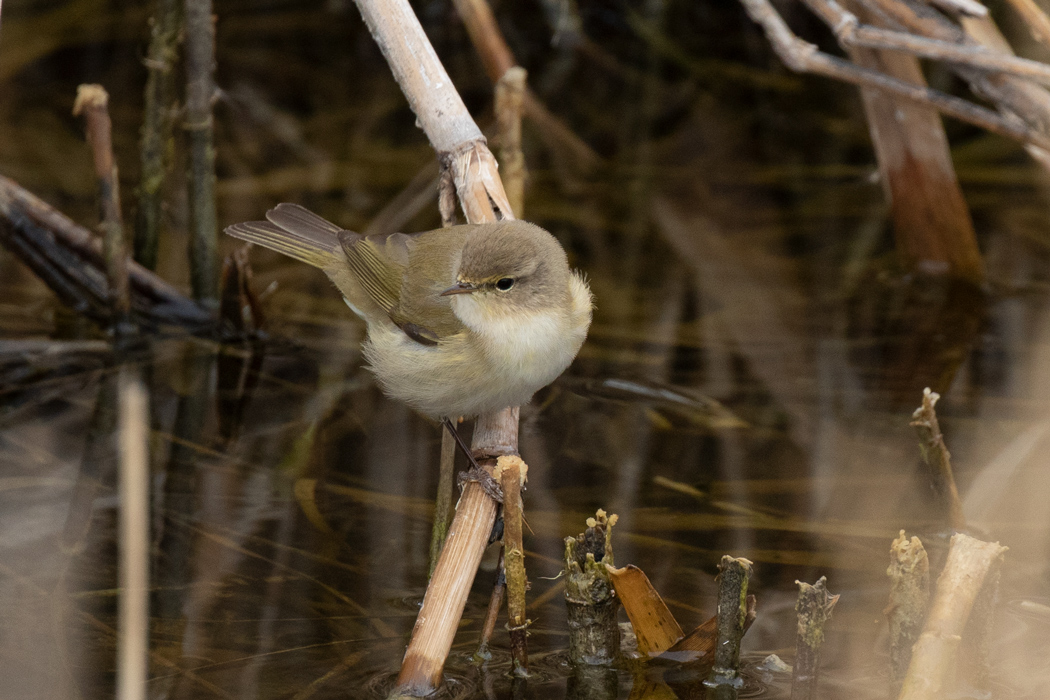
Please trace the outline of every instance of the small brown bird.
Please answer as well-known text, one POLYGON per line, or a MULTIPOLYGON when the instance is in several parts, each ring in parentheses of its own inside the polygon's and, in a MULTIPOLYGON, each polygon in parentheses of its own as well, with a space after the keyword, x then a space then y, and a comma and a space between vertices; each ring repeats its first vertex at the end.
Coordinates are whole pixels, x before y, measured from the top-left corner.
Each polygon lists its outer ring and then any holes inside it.
POLYGON ((552 234, 530 223, 515 220, 486 224, 455 226, 421 233, 366 236, 344 230, 296 204, 281 204, 266 213, 268 221, 240 223, 225 229, 229 235, 261 245, 322 269, 340 290, 350 308, 367 322, 368 334, 363 353, 384 391, 433 419, 476 415, 526 403, 538 389, 550 383, 568 367, 584 341, 592 316, 592 294, 583 278, 569 268, 565 252, 552 234))

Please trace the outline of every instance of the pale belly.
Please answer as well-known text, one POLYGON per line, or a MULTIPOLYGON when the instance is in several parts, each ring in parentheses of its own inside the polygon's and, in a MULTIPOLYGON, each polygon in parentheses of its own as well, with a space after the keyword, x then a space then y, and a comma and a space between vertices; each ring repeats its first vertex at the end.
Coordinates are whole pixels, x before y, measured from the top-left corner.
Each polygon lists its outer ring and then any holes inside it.
POLYGON ((471 416, 527 403, 535 392, 553 381, 568 367, 582 343, 582 335, 578 338, 562 329, 552 329, 540 336, 522 334, 521 329, 491 334, 484 338, 466 332, 443 340, 436 346, 420 345, 395 327, 371 327, 364 349, 366 359, 385 392, 392 397, 405 402, 423 414, 436 418, 447 416, 471 416))

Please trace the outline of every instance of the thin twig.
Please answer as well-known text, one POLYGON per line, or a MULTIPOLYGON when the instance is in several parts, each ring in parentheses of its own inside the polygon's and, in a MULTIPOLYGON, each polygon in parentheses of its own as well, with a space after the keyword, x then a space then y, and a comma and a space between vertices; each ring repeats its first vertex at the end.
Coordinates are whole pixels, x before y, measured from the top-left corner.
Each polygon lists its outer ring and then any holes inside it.
POLYGON ((941 501, 950 527, 955 530, 960 530, 966 527, 966 522, 951 466, 950 455, 939 427, 935 406, 941 396, 928 388, 924 389, 922 404, 913 414, 910 426, 914 428, 920 439, 920 449, 930 477, 931 484, 941 501))
MULTIPOLYGON (((452 434, 446 429, 442 429, 441 447, 439 465, 439 480, 435 505, 434 521, 432 531, 430 549, 430 565, 428 574, 432 576, 446 538, 449 526, 455 477, 455 466, 456 442, 452 434)), ((453 421, 453 427, 457 422, 453 421)))
POLYGON ((506 579, 504 551, 501 547, 496 569, 496 575, 489 603, 483 624, 478 648, 474 655, 474 662, 481 663, 490 660, 492 656, 489 647, 503 602, 506 589, 506 579))

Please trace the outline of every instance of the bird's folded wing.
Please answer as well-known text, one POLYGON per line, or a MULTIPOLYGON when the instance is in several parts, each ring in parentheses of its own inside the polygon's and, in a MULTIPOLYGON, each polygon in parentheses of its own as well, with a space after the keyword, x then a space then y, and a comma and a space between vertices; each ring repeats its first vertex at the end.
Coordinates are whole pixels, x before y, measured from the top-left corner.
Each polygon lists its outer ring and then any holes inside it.
POLYGON ((448 271, 440 270, 434 279, 429 279, 435 271, 433 264, 413 269, 413 273, 406 280, 406 271, 416 251, 413 251, 423 234, 393 234, 363 237, 355 234, 341 234, 343 249, 356 278, 372 300, 412 339, 426 345, 434 345, 444 337, 463 331, 463 325, 451 310, 448 298, 439 296, 441 292, 452 284, 448 271))

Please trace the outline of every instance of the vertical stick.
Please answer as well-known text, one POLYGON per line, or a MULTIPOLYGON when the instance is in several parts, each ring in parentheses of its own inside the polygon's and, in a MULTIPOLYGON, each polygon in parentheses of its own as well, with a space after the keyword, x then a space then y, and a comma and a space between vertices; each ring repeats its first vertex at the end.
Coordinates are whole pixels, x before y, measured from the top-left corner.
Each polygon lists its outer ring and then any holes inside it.
POLYGON ((935 408, 940 395, 927 388, 924 389, 922 406, 914 411, 910 425, 914 428, 920 439, 920 448, 924 462, 927 466, 933 487, 942 501, 950 527, 956 531, 967 527, 961 502, 954 480, 949 453, 940 430, 935 408))
POLYGON ((146 63, 148 74, 144 97, 144 119, 141 136, 141 174, 134 244, 135 260, 148 269, 156 269, 163 208, 163 186, 170 164, 172 147, 173 105, 175 92, 174 69, 178 54, 179 35, 182 28, 182 0, 158 0, 151 25, 151 38, 146 63))
MULTIPOLYGON (((448 532, 454 483, 456 446, 455 440, 447 429, 441 429, 442 436, 439 469, 439 480, 435 505, 435 512, 431 538, 429 575, 432 576, 448 532)), ((457 421, 452 420, 454 426, 457 421)))
POLYGON ((104 255, 112 308, 114 329, 119 334, 124 333, 130 320, 130 293, 128 277, 128 264, 121 211, 118 172, 112 148, 111 123, 108 111, 108 94, 101 85, 84 84, 79 86, 72 113, 85 118, 87 139, 91 147, 99 189, 104 255))
POLYGON ((747 589, 752 570, 752 562, 744 558, 735 558, 725 554, 720 562, 718 579, 719 589, 717 608, 718 628, 718 640, 710 681, 712 685, 728 685, 739 687, 743 684, 739 674, 740 641, 743 635, 747 616, 747 589))
POLYGON ((190 149, 189 195, 190 205, 190 241, 191 281, 195 298, 211 308, 218 304, 218 266, 215 185, 215 154, 213 142, 213 119, 211 101, 214 94, 215 32, 211 0, 186 0, 185 9, 185 61, 187 76, 186 107, 183 127, 188 133, 190 149))
POLYGON ((521 459, 515 456, 504 456, 497 459, 497 468, 504 497, 503 505, 504 525, 503 544, 508 606, 508 627, 510 635, 512 663, 512 674, 521 677, 528 676, 527 626, 525 593, 527 586, 522 537, 522 516, 521 485, 526 479, 527 467, 521 459))
POLYGON ((145 700, 148 658, 149 523, 148 407, 145 389, 140 379, 123 370, 120 383, 119 445, 120 449, 120 582, 117 687, 117 700, 145 700))
POLYGON ((826 578, 822 576, 815 584, 811 585, 800 581, 795 581, 800 590, 795 608, 798 615, 798 626, 796 644, 796 656, 792 678, 791 700, 811 700, 816 697, 816 691, 819 679, 820 649, 824 640, 824 630, 825 624, 840 596, 829 594, 826 587, 826 578))
POLYGON ((527 73, 522 67, 514 66, 506 71, 496 84, 495 91, 495 107, 498 130, 498 149, 504 185, 510 205, 515 216, 520 219, 523 215, 524 189, 526 174, 524 157, 521 145, 521 123, 523 100, 525 93, 527 73))
POLYGON ((913 645, 921 633, 929 603, 929 561, 925 550, 918 537, 912 537, 910 541, 905 537, 905 530, 900 530, 900 536, 891 544, 890 563, 887 573, 891 580, 891 588, 886 612, 889 624, 890 646, 891 683, 894 695, 898 691, 910 663, 913 645))

